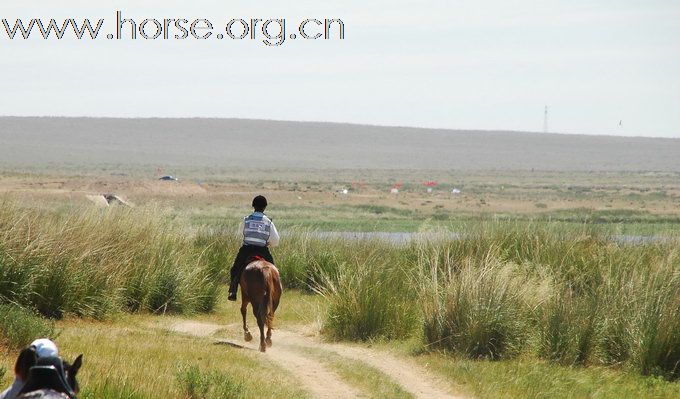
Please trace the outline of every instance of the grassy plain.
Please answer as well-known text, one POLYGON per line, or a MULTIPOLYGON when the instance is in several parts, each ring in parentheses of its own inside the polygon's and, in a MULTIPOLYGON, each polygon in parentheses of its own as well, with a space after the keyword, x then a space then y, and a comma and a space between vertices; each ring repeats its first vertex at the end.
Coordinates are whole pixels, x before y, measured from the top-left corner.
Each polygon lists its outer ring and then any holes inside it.
MULTIPOLYGON (((645 269, 677 274, 678 256, 672 241, 650 242, 642 246, 609 242, 607 235, 662 236, 671 241, 680 231, 680 174, 673 172, 440 172, 378 170, 310 172, 301 180, 296 171, 237 173, 183 178, 178 182, 159 182, 152 176, 118 176, 109 171, 78 174, 43 169, 38 172, 5 171, 0 176, 0 194, 12 204, 12 217, 6 215, 0 253, 22 253, 25 262, 57 270, 61 260, 82 273, 73 283, 90 282, 93 289, 56 297, 64 301, 40 302, 45 295, 13 295, 8 287, 2 299, 56 317, 57 340, 67 358, 85 352, 86 365, 82 372, 83 398, 205 397, 303 397, 307 395, 286 368, 278 367, 257 354, 212 344, 212 340, 168 331, 167 323, 181 319, 229 325, 239 322, 237 309, 224 301, 223 287, 195 283, 209 276, 221 283, 238 243, 233 234, 253 195, 264 193, 271 203, 269 213, 283 234, 284 244, 273 251, 288 289, 277 319, 280 326, 331 340, 358 341, 361 346, 374 346, 418 362, 463 394, 482 397, 678 397, 680 387, 673 366, 644 369, 644 357, 631 345, 644 322, 645 306, 657 306, 667 335, 657 335, 660 349, 680 350, 677 340, 678 303, 657 296, 659 292, 677 293, 677 287, 654 286, 658 281, 643 278, 645 269), (454 241, 442 246, 409 247, 373 240, 362 242, 340 238, 322 241, 316 232, 346 232, 363 231, 464 233, 487 231, 486 237, 454 241), (461 334, 486 334, 487 328, 510 339, 510 345, 496 357, 481 355, 468 345, 461 334), (578 310, 586 298, 613 299, 631 298, 629 302, 588 308, 611 317, 591 331, 578 310), (525 277, 534 290, 521 298, 493 296, 492 292, 518 290, 488 276, 514 274, 525 277), (132 210, 98 209, 86 195, 117 193, 136 205, 132 210), (568 336, 549 335, 550 314, 568 318, 586 330, 571 329, 568 336), (98 281, 86 272, 94 262, 120 272, 114 280, 98 281), (460 340, 447 339, 461 311, 480 325, 459 324, 460 340), (495 319, 478 306, 486 299, 498 306, 495 319), (490 285, 490 294, 468 288, 475 281, 490 285), (436 179, 441 184, 428 194, 421 182, 436 179), (397 196, 388 192, 394 183, 406 182, 397 196), (626 280, 650 289, 646 292, 622 285, 626 280), (35 246, 23 246, 17 236, 29 239, 35 246), (145 279, 132 278, 139 265, 145 279), (386 293, 381 299, 373 294, 377 286, 386 293), (95 296, 99 306, 82 306, 95 296), (443 278, 430 278, 435 265, 443 278), (526 325, 512 325, 520 313, 526 325), (441 297, 423 295, 440 288, 441 297), (551 342, 558 342, 551 352, 542 350, 551 342), (443 293, 473 293, 454 298, 443 293), (168 309, 169 299, 184 299, 168 309), (265 372, 275 383, 264 384, 265 372), (632 334, 616 335, 618 327, 632 334), (616 324, 629 319, 636 322, 630 325, 616 324)), ((308 352, 358 388, 375 387, 374 395, 407 396, 395 382, 374 369, 313 350, 308 352)), ((9 383, 15 348, 33 337, 23 335, 3 341, 1 383, 9 383)), ((33 293, 42 290, 29 277, 24 282, 33 293)), ((485 354, 497 353, 493 339, 485 354)), ((10 263, 0 260, 4 273, 10 263)), ((5 202, 0 213, 11 208, 5 202)))
POLYGON ((190 171, 185 179, 180 168, 180 182, 159 182, 153 175, 154 171, 146 171, 146 178, 138 175, 120 176, 113 171, 78 175, 64 175, 65 171, 41 169, 40 173, 8 172, 0 173, 0 193, 9 194, 25 203, 52 210, 91 204, 86 195, 115 193, 138 205, 156 204, 189 227, 235 228, 243 214, 248 212, 252 195, 259 193, 265 194, 272 204, 268 212, 282 229, 302 228, 324 231, 376 231, 409 232, 437 229, 460 231, 466 225, 486 221, 548 222, 571 227, 586 224, 607 233, 639 235, 672 234, 680 223, 680 172, 610 172, 450 171, 369 170, 364 172, 340 170, 310 170, 303 176, 295 170, 241 172, 237 170, 213 175, 197 175, 190 171), (422 182, 438 180, 433 193, 428 194, 422 182), (388 193, 397 182, 404 183, 398 195, 388 193), (461 190, 461 194, 450 194, 453 187, 461 190), (343 189, 349 189, 349 195, 340 194, 343 189))

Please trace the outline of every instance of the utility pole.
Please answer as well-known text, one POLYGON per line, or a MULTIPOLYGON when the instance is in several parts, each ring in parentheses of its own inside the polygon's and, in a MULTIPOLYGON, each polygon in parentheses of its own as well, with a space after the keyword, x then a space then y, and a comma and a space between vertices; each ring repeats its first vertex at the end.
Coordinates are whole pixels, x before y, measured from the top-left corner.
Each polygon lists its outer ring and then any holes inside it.
POLYGON ((548 107, 546 104, 544 111, 544 116, 543 131, 544 133, 548 133, 548 107))

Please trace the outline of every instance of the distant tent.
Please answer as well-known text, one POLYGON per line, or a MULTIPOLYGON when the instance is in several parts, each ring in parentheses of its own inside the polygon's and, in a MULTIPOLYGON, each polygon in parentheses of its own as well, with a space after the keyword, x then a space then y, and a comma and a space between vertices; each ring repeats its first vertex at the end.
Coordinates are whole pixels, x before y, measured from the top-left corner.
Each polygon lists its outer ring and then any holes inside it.
POLYGON ((92 202, 92 203, 98 207, 108 207, 109 205, 108 201, 104 197, 103 195, 86 195, 86 198, 92 202))
POLYGON ((92 202, 99 207, 108 207, 113 205, 117 205, 129 207, 132 207, 133 205, 121 197, 115 194, 102 194, 100 195, 86 195, 86 198, 92 202))
POLYGON ((132 204, 125 200, 121 197, 115 194, 104 194, 103 196, 106 200, 109 205, 122 205, 128 207, 132 207, 132 204))
POLYGON ((393 194, 397 194, 399 193, 399 189, 395 187, 393 187, 392 189, 391 187, 390 193, 393 194))
POLYGON ((159 180, 166 181, 178 181, 179 179, 171 175, 166 175, 161 177, 160 176, 159 180))
POLYGON ((460 194, 461 192, 461 190, 457 188, 453 188, 451 192, 453 194, 460 194))
POLYGON ((422 184, 426 187, 427 187, 427 193, 431 193, 433 192, 433 188, 437 186, 439 184, 435 181, 427 181, 422 184))

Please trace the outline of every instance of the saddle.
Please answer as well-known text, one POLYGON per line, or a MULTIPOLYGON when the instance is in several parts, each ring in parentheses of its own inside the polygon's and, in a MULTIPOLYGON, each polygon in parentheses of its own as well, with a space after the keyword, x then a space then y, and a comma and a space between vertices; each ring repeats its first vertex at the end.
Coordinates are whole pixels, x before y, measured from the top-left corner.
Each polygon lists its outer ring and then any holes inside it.
POLYGON ((254 255, 249 257, 248 257, 246 265, 247 264, 248 264, 256 261, 265 260, 262 256, 258 255, 254 255))
POLYGON ((24 386, 20 392, 22 394, 44 389, 50 389, 66 395, 72 399, 77 397, 67 382, 62 361, 59 357, 47 357, 38 359, 36 365, 29 369, 29 376, 24 386))

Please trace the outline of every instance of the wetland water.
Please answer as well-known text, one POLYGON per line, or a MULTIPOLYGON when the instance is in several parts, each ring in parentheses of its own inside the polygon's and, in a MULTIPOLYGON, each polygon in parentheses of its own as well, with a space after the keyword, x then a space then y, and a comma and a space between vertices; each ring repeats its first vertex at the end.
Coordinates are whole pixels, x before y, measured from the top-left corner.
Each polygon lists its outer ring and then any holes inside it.
MULTIPOLYGON (((374 239, 386 241, 396 244, 405 244, 412 241, 425 240, 434 241, 453 240, 457 240, 464 236, 463 234, 454 232, 448 233, 443 233, 439 232, 435 233, 393 232, 361 232, 341 231, 337 232, 333 231, 318 231, 309 233, 313 236, 319 238, 337 238, 359 240, 369 240, 374 239)), ((610 235, 610 239, 620 244, 631 244, 638 245, 659 242, 667 239, 670 237, 658 236, 626 235, 610 235)))

